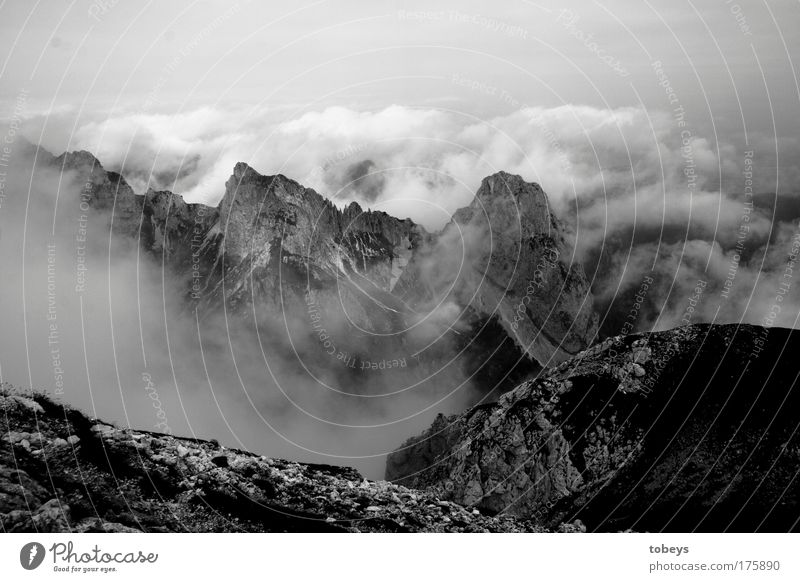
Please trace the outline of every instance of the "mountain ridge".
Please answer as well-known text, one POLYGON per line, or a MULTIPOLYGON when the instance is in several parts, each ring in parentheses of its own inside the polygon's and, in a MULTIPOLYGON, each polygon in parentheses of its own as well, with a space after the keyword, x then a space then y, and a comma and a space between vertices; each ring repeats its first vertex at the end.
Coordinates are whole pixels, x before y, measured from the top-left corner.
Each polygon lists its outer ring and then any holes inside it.
POLYGON ((506 393, 498 400, 449 417, 440 416, 425 433, 408 441, 388 458, 386 479, 431 492, 490 514, 501 513, 534 519, 542 525, 580 519, 590 531, 796 531, 800 525, 800 425, 793 413, 800 404, 797 369, 792 356, 800 346, 799 331, 739 324, 722 325, 698 324, 664 331, 612 337, 587 349, 579 355, 506 393))
MULTIPOLYGON (((469 297, 455 272, 443 274, 456 292, 435 297, 437 304, 456 302, 460 315, 438 324, 443 338, 453 335, 455 329, 468 330, 469 338, 487 328, 514 341, 520 370, 514 381, 542 366, 554 365, 591 342, 597 330, 596 316, 591 317, 592 293, 581 267, 572 261, 572 252, 539 184, 527 183, 519 176, 501 171, 484 179, 471 205, 454 213, 452 222, 439 233, 430 233, 408 218, 400 219, 381 211, 365 210, 355 201, 339 209, 329 199, 284 175, 264 176, 245 162, 236 163, 217 207, 186 202, 181 195, 165 191, 136 194, 121 175, 106 171, 90 152, 78 151, 51 158, 51 165, 76 172, 94 208, 113 211, 112 230, 137 238, 155 257, 170 266, 193 304, 203 312, 226 305, 227 311, 247 313, 255 301, 258 313, 275 314, 304 311, 307 292, 312 290, 335 321, 348 320, 359 330, 380 334, 414 329, 421 317, 436 306, 427 306, 426 273, 415 272, 422 262, 446 264, 459 248, 447 229, 463 221, 476 235, 467 245, 482 246, 477 207, 492 209, 488 227, 502 225, 497 253, 486 257, 477 252, 466 269, 474 294, 469 297), (546 292, 525 293, 524 285, 543 272, 547 282, 546 292), (546 249, 557 249, 559 254, 552 262, 543 259, 546 249), (504 209, 510 196, 516 217, 504 209), (517 255, 511 273, 508 252, 517 255), (534 304, 534 310, 521 308, 523 302, 534 304), (575 326, 567 323, 575 311, 575 326), (468 273, 483 269, 482 277, 468 273)), ((396 351, 403 346, 393 344, 383 351, 396 351)))
MULTIPOLYGON (((478 510, 465 508, 428 494, 385 482, 366 480, 352 468, 284 461, 220 446, 217 442, 117 427, 87 416, 78 410, 56 403, 43 394, 21 392, 0 384, 0 530, 8 532, 65 533, 100 532, 119 533, 162 532, 518 532, 546 530, 526 520, 481 515, 478 510)), ((563 525, 561 531, 580 531, 580 524, 563 525)))

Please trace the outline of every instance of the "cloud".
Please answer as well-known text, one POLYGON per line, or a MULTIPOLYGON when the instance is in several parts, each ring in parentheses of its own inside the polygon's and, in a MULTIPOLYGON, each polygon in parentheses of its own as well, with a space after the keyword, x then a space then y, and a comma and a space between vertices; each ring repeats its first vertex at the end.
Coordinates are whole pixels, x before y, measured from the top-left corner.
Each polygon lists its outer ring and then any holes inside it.
MULTIPOLYGON (((464 362, 444 357, 450 352, 443 346, 440 360, 425 353, 418 363, 411 362, 414 344, 404 344, 407 354, 390 353, 386 358, 403 358, 403 369, 352 371, 324 352, 312 329, 306 306, 286 302, 279 321, 262 319, 257 335, 245 312, 240 316, 215 310, 199 317, 182 302, 184 292, 155 257, 140 251, 134 238, 110 236, 107 215, 80 205, 83 182, 75 175, 43 164, 32 174, 32 157, 21 146, 3 175, 3 197, 0 209, 0 268, 6 275, 0 285, 3 332, 0 336, 0 380, 44 390, 103 419, 138 428, 217 439, 224 444, 278 457, 355 466, 374 479, 382 477, 385 454, 428 426, 438 412, 456 413, 479 397, 463 369, 464 362)), ((325 325, 341 350, 346 347, 363 360, 379 361, 388 348, 369 337, 355 338, 333 290, 323 310, 325 325)), ((426 337, 411 336, 419 344, 427 342, 450 323, 432 317, 414 330, 426 337)))
MULTIPOLYGON (((725 186, 736 186, 744 155, 737 136, 712 142, 707 135, 693 134, 686 153, 680 129, 668 114, 629 107, 608 110, 583 106, 527 107, 507 115, 484 120, 451 111, 394 106, 368 113, 336 106, 286 119, 286 112, 260 108, 200 108, 175 114, 124 113, 78 124, 77 130, 56 140, 69 149, 89 149, 110 169, 121 170, 140 192, 148 186, 180 192, 190 199, 214 204, 221 196, 223 185, 236 161, 245 161, 263 173, 283 173, 341 202, 355 200, 367 205, 419 199, 435 204, 450 213, 469 202, 481 178, 502 169, 541 183, 559 209, 575 204, 641 201, 640 214, 652 208, 654 199, 661 197, 668 210, 680 214, 692 206, 686 202, 688 163, 695 174, 695 194, 718 194, 721 176, 725 186)), ((444 215, 432 219, 411 202, 405 204, 413 218, 435 227, 446 223, 444 215)), ((755 191, 770 191, 777 177, 760 170, 755 191)), ((782 188, 796 188, 797 168, 786 164, 782 188)), ((757 156, 766 167, 775 148, 766 142, 757 144, 757 156)), ((786 158, 797 149, 797 142, 785 142, 782 153, 786 158)))
MULTIPOLYGON (((620 334, 638 294, 644 295, 631 329, 664 329, 690 322, 742 322, 796 327, 800 304, 800 286, 794 281, 799 242, 800 197, 792 195, 797 168, 784 164, 783 191, 776 195, 768 142, 754 138, 752 157, 733 141, 716 143, 696 132, 686 143, 668 115, 631 108, 603 110, 586 107, 526 108, 506 116, 480 120, 448 111, 394 107, 368 113, 337 107, 282 120, 275 111, 202 108, 174 116, 127 114, 81 123, 70 133, 69 111, 57 112, 47 126, 68 132, 60 137, 66 148, 93 150, 107 169, 121 171, 141 193, 148 187, 182 192, 188 200, 216 203, 236 161, 246 161, 264 174, 283 173, 319 190, 340 206, 351 201, 411 218, 433 230, 443 226, 455 210, 470 203, 482 177, 502 169, 542 184, 592 282, 604 334, 620 334), (654 282, 642 293, 645 276, 654 282)), ((356 382, 320 357, 318 341, 308 339, 308 313, 288 309, 287 322, 258 337, 220 316, 196 321, 176 300, 180 295, 162 275, 161 265, 138 253, 134 245, 116 247, 110 257, 107 232, 94 229, 89 235, 88 290, 75 293, 79 183, 46 169, 31 182, 28 157, 19 154, 5 184, 0 219, 0 268, 10 275, 2 285, 0 375, 18 384, 53 390, 61 375, 71 403, 124 424, 160 430, 165 419, 174 432, 209 437, 274 456, 355 465, 374 478, 382 474, 383 454, 428 425, 437 411, 456 412, 476 398, 470 368, 460 361, 440 371, 433 360, 410 372, 356 382), (48 247, 56 247, 57 358, 49 341, 48 247), (370 398, 416 384, 420 374, 428 380, 392 397, 370 398)), ((442 299, 464 258, 481 248, 484 234, 476 232, 438 238, 451 262, 418 257, 417 265, 431 292, 407 339, 425 345, 459 324, 460 306, 442 299)), ((328 312, 328 329, 339 329, 344 322, 328 312)), ((29 136, 42 126, 34 117, 26 125, 29 136)))
MULTIPOLYGON (((726 269, 715 271, 711 266, 729 261, 740 238, 739 233, 748 200, 757 202, 747 222, 736 285, 739 290, 761 270, 774 268, 774 245, 786 242, 773 237, 799 216, 800 171, 795 160, 800 159, 798 140, 784 139, 778 144, 781 164, 775 164, 776 146, 770 136, 750 132, 750 147, 741 145, 740 135, 716 134, 701 127, 680 126, 670 113, 633 107, 601 109, 586 106, 526 107, 504 116, 482 119, 447 110, 393 106, 374 111, 358 111, 342 107, 292 114, 267 108, 205 107, 173 115, 124 113, 78 124, 76 131, 60 138, 71 149, 85 148, 95 152, 107 168, 121 171, 140 192, 149 187, 180 192, 189 200, 215 204, 236 161, 245 161, 264 174, 282 173, 320 191, 341 206, 352 201, 402 217, 408 216, 432 230, 442 228, 455 210, 469 204, 482 177, 503 169, 543 185, 555 210, 565 224, 590 277, 602 311, 615 309, 631 277, 653 267, 668 284, 664 292, 679 293, 701 274, 697 265, 709 266, 706 275, 722 286, 726 269), (773 262, 762 266, 754 261, 767 254, 773 262), (746 188, 755 196, 743 197, 746 188)), ((736 298, 721 305, 718 316, 738 320, 747 309, 730 304, 748 300, 749 293, 736 291, 736 298)), ((69 113, 60 111, 50 123, 58 129, 72 126, 60 119, 69 113)), ((605 320, 612 321, 620 314, 609 313, 605 320)), ((664 306, 679 299, 665 297, 664 306)))

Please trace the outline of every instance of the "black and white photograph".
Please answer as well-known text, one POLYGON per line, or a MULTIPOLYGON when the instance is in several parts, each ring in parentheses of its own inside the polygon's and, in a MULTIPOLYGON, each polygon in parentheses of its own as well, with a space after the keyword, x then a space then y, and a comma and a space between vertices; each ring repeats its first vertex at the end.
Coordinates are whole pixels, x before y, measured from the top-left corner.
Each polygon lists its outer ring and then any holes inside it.
POLYGON ((204 575, 249 553, 229 577, 262 572, 257 558, 332 575, 407 579, 534 576, 529 560, 540 560, 563 578, 593 573, 601 579, 799 579, 794 533, 800 530, 800 5, 796 0, 429 0, 263 0, 0 0, 0 533, 0 577, 9 580, 72 576, 119 580, 204 575), (324 557, 330 543, 377 560, 362 571, 324 557))

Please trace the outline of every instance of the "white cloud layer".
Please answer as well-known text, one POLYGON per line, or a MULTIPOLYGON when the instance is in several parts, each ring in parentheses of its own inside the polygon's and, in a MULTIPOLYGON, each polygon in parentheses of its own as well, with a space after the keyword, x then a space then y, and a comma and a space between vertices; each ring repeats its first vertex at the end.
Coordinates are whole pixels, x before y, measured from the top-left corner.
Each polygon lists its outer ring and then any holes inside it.
MULTIPOLYGON (((763 289, 788 242, 776 234, 790 229, 796 214, 771 216, 771 209, 799 191, 798 146, 793 140, 778 143, 779 164, 775 158, 776 144, 765 135, 751 134, 749 146, 743 146, 737 135, 720 135, 689 125, 680 126, 672 114, 638 108, 599 109, 586 106, 526 107, 505 116, 483 119, 444 109, 392 106, 372 112, 338 107, 286 116, 286 111, 205 107, 175 115, 130 113, 79 124, 73 134, 61 136, 68 148, 94 151, 107 169, 121 170, 139 192, 148 187, 173 190, 190 200, 216 204, 236 161, 245 161, 264 174, 283 173, 343 204, 350 201, 412 219, 433 230, 443 226, 455 210, 468 204, 482 177, 503 169, 541 184, 576 242, 578 260, 584 261, 601 305, 617 302, 628 287, 638 285, 638 273, 653 268, 665 281, 665 287, 650 297, 651 306, 636 326, 675 324, 676 318, 658 313, 676 311, 697 277, 711 280, 707 294, 721 290, 739 238, 747 188, 769 204, 749 213, 735 287, 724 302, 718 297, 702 318, 757 321, 756 298, 775 294, 763 289), (778 202, 769 198, 779 183, 781 191, 778 202)), ((791 323, 786 310, 779 320, 791 323)))

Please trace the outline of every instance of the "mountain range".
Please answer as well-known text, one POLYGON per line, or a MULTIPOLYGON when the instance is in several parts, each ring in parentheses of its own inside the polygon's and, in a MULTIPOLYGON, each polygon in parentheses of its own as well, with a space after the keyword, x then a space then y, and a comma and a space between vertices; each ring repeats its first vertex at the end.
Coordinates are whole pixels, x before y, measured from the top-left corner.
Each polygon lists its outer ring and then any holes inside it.
POLYGON ((483 180, 470 206, 459 210, 441 232, 430 233, 410 220, 362 209, 355 201, 341 208, 317 192, 281 175, 263 176, 243 162, 235 166, 217 206, 186 203, 179 194, 150 190, 138 196, 119 173, 106 171, 93 155, 82 150, 54 157, 39 148, 39 164, 67 174, 82 187, 80 197, 100 220, 108 220, 114 244, 136 243, 167 272, 165 276, 184 298, 187 311, 197 310, 201 318, 216 314, 235 319, 240 328, 287 328, 292 347, 313 345, 316 351, 305 351, 298 359, 312 362, 325 352, 347 355, 348 361, 393 362, 417 368, 417 377, 426 378, 452 367, 479 389, 479 397, 505 392, 522 380, 579 352, 593 341, 598 331, 590 285, 541 187, 502 171, 483 180))
POLYGON ((78 196, 58 203, 86 208, 94 224, 107 228, 110 251, 133 248, 157 264, 185 314, 204 320, 222 316, 231 328, 254 331, 254 337, 290 354, 309 375, 338 366, 340 385, 354 393, 375 395, 376 377, 364 373, 363 361, 400 387, 441 373, 467 380, 478 390, 464 412, 438 416, 429 429, 409 439, 387 458, 385 481, 367 481, 354 469, 277 460, 203 440, 117 427, 39 394, 0 389, 0 523, 8 531, 797 531, 800 521, 800 445, 794 352, 800 349, 797 331, 745 325, 690 325, 666 331, 599 338, 590 286, 563 226, 540 187, 503 171, 483 179, 471 204, 457 211, 442 230, 433 234, 410 221, 350 204, 342 207, 287 177, 262 175, 242 162, 235 166, 217 206, 186 203, 179 194, 151 191, 137 195, 119 174, 105 170, 88 151, 52 156, 39 148, 36 161, 81 186, 78 196))

